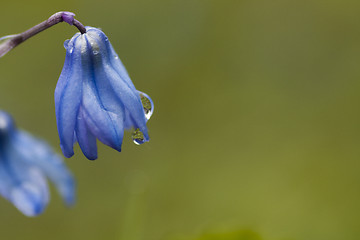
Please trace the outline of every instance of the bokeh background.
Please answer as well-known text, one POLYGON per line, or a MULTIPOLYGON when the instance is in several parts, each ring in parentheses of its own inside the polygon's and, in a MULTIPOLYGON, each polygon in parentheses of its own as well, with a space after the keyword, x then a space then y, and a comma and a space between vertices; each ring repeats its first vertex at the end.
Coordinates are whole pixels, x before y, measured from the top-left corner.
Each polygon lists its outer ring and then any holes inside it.
MULTIPOLYGON (((99 160, 87 161, 77 146, 75 156, 65 161, 76 176, 78 187, 78 199, 74 208, 66 209, 53 187, 50 203, 45 213, 37 218, 26 218, 4 199, 0 198, 0 239, 34 239, 141 240, 206 239, 206 233, 213 233, 217 236, 210 239, 245 239, 296 240, 360 240, 360 40, 360 1, 347 0, 139 0, 97 1, 93 0, 31 1, 1 1, 0 36, 20 32, 44 20, 57 11, 66 10, 76 12, 76 18, 85 24, 101 28, 108 36, 127 68, 136 87, 150 95, 155 103, 155 112, 148 124, 152 141, 139 147, 132 143, 130 132, 125 135, 122 154, 99 143, 99 160), (239 232, 242 237, 227 238, 224 234, 239 232)), ((66 24, 60 24, 31 39, 0 59, 0 108, 12 113, 20 127, 48 141, 60 152, 55 119, 53 94, 65 57, 63 41, 76 33, 76 29, 66 24)))

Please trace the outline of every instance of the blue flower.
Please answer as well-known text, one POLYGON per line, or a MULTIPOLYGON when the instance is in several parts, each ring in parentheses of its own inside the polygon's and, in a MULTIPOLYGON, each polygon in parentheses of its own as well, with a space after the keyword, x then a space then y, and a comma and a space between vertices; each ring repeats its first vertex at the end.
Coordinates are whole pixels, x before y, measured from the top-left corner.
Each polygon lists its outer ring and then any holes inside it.
POLYGON ((97 158, 97 150, 96 139, 120 152, 125 129, 135 128, 133 136, 135 143, 140 144, 149 140, 148 130, 146 124, 153 111, 153 104, 150 98, 146 94, 136 90, 126 70, 105 34, 97 28, 87 27, 87 32, 83 34, 78 33, 64 43, 66 51, 65 63, 55 90, 55 103, 57 123, 61 149, 65 157, 70 157, 74 155, 73 146, 76 140, 87 159, 93 160, 97 158))
POLYGON ((55 154, 51 148, 44 142, 35 138, 23 131, 16 129, 13 120, 10 115, 0 110, 0 194, 15 205, 22 213, 28 216, 35 216, 43 212, 47 205, 49 200, 49 192, 46 177, 50 179, 55 185, 58 191, 68 205, 74 203, 75 193, 74 179, 66 167, 59 155, 55 154))

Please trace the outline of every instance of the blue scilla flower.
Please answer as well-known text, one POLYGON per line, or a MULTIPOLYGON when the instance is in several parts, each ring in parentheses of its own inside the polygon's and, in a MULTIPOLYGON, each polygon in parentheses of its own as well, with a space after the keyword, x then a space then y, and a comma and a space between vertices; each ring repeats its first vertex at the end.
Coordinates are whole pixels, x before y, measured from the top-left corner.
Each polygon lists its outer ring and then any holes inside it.
POLYGON ((61 148, 65 157, 74 156, 73 145, 77 140, 83 153, 88 159, 93 160, 97 158, 97 152, 96 139, 120 152, 125 129, 135 128, 133 138, 135 143, 140 144, 149 140, 148 130, 146 124, 153 111, 153 103, 149 96, 137 90, 133 84, 126 70, 105 34, 99 29, 91 27, 86 27, 86 33, 82 34, 78 33, 64 43, 66 51, 65 63, 55 90, 55 103, 57 123, 61 148))
POLYGON ((60 156, 54 153, 52 149, 44 142, 33 137, 24 131, 18 130, 15 126, 12 117, 5 112, 0 111, 0 194, 15 205, 22 213, 28 216, 35 216, 43 212, 49 201, 49 192, 46 177, 48 178, 56 185, 57 189, 67 204, 72 204, 74 201, 74 180, 71 174, 64 164, 60 156))

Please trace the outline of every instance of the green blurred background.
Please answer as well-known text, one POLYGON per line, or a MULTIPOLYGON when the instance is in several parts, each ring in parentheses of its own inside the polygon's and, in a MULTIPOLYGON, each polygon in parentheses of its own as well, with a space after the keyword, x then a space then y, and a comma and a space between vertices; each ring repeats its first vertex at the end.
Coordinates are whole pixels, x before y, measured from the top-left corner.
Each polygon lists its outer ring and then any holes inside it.
MULTIPOLYGON (((360 1, 350 0, 119 0, 29 1, 1 1, 0 36, 20 32, 44 20, 57 11, 66 10, 76 12, 76 18, 85 24, 101 28, 108 36, 127 68, 137 88, 149 94, 155 103, 155 112, 148 124, 152 141, 141 146, 132 144, 130 132, 125 135, 122 154, 99 143, 99 159, 93 162, 86 160, 77 146, 74 158, 65 160, 76 176, 78 185, 78 202, 72 209, 66 209, 53 187, 51 201, 45 213, 37 218, 26 218, 4 199, 0 198, 0 239, 36 239, 71 240, 75 239, 144 240, 194 239, 206 232, 252 231, 268 240, 354 240, 360 239, 360 80, 360 1)), ((72 37, 76 29, 65 24, 59 25, 27 41, 0 60, 0 107, 12 113, 19 126, 48 141, 60 152, 55 119, 53 94, 65 57, 63 41, 72 37)))

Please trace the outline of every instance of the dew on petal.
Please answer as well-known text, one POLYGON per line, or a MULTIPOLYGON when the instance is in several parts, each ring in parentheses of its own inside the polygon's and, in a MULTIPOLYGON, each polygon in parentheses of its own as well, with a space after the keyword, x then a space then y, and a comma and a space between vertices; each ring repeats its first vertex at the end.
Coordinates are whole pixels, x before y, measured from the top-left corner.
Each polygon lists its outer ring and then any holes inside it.
POLYGON ((148 97, 148 96, 143 93, 140 93, 141 100, 144 110, 146 119, 149 120, 150 118, 153 113, 153 106, 152 102, 148 97))
POLYGON ((145 141, 143 133, 137 128, 137 130, 136 128, 132 134, 132 137, 133 141, 136 145, 140 145, 144 143, 145 141))

